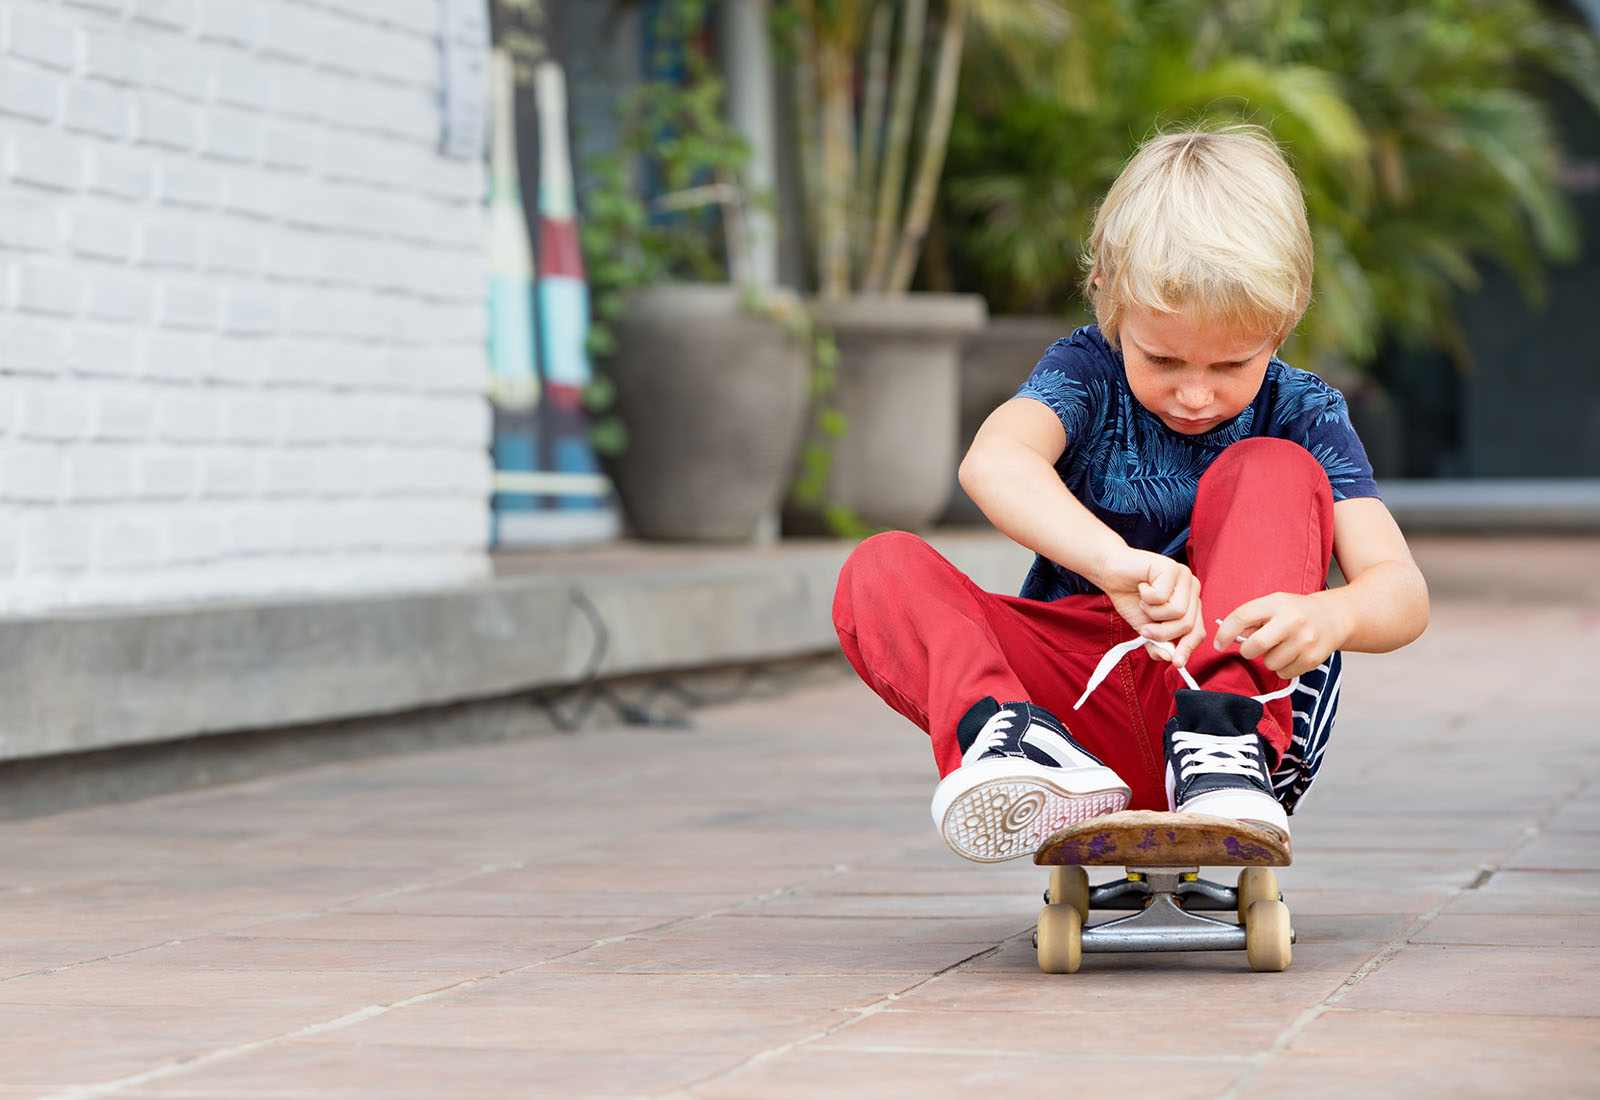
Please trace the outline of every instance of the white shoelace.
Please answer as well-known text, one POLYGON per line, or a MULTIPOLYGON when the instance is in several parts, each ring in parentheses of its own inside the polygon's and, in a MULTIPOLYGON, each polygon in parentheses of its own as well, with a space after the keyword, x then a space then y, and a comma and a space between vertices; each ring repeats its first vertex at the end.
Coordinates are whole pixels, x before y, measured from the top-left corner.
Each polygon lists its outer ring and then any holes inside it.
POLYGON ((1179 777, 1180 781, 1187 778, 1192 771, 1201 766, 1210 774, 1235 774, 1259 779, 1263 773, 1257 742, 1252 739, 1226 735, 1216 735, 1179 730, 1173 733, 1173 749, 1180 755, 1182 773, 1179 777))
MULTIPOLYGON (((1145 646, 1150 645, 1176 656, 1176 646, 1170 642, 1136 638, 1116 645, 1105 654, 1091 676, 1085 691, 1073 708, 1080 709, 1089 696, 1109 674, 1114 667, 1129 653, 1145 646)), ((1299 686, 1299 677, 1294 677, 1282 690, 1252 697, 1262 703, 1290 695, 1299 686)), ((1184 666, 1177 670, 1191 689, 1200 690, 1199 685, 1184 666)))
POLYGON ((1010 724, 1017 716, 1014 710, 1002 709, 990 718, 981 729, 973 744, 963 755, 963 763, 979 758, 986 752, 999 747, 1010 733, 1010 724))

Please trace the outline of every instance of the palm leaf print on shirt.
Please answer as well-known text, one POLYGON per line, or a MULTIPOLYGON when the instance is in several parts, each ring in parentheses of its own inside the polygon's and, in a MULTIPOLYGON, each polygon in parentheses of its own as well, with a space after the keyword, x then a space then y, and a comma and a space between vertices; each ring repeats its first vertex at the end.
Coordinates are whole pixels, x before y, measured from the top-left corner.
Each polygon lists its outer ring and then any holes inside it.
POLYGON ((1143 430, 1140 424, 1135 429, 1136 438, 1122 446, 1110 445, 1091 459, 1090 484, 1096 500, 1109 511, 1143 516, 1159 524, 1185 523, 1192 510, 1199 478, 1209 463, 1210 456, 1183 439, 1163 432, 1143 430))
POLYGON ((1302 370, 1282 366, 1277 373, 1277 389, 1275 399, 1276 418, 1285 421, 1306 418, 1308 425, 1342 421, 1346 416, 1345 403, 1341 394, 1318 376, 1302 370))
POLYGON ((1318 377, 1308 372, 1280 365, 1276 373, 1276 386, 1275 405, 1278 410, 1293 413, 1305 408, 1314 403, 1322 395, 1325 385, 1318 377))
POLYGON ((1327 474, 1336 500, 1344 499, 1347 494, 1343 489, 1363 475, 1363 469, 1355 461, 1329 444, 1316 444, 1309 448, 1311 454, 1322 466, 1327 474))
POLYGON ((1205 437, 1205 444, 1219 450, 1251 436, 1255 417, 1254 406, 1246 406, 1244 410, 1227 424, 1215 429, 1205 437))
POLYGON ((1335 392, 1330 394, 1326 406, 1317 422, 1320 425, 1332 423, 1345 423, 1350 419, 1347 404, 1342 394, 1335 392))
POLYGON ((1107 388, 1103 380, 1093 379, 1087 381, 1075 379, 1060 371, 1041 368, 1033 374, 1019 391, 1018 396, 1031 397, 1048 405, 1056 414, 1068 436, 1069 444, 1090 434, 1086 429, 1092 409, 1105 407, 1108 400, 1107 388))

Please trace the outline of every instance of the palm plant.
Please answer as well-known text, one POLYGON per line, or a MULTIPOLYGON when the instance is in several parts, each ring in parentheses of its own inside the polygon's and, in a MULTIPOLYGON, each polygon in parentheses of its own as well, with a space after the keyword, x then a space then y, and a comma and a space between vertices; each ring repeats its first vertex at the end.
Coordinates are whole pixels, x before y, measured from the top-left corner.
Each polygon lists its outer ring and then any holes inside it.
POLYGON ((1588 31, 1547 14, 1532 0, 1438 0, 1426 5, 1395 5, 1384 0, 1220 0, 1206 5, 1175 5, 1145 0, 1071 4, 1070 51, 1023 83, 1001 79, 1011 62, 978 49, 953 131, 945 213, 955 257, 1002 311, 1067 311, 1075 295, 1093 206, 1137 144, 1160 126, 1248 120, 1267 126, 1287 149, 1303 184, 1317 247, 1316 300, 1299 331, 1300 343, 1356 362, 1371 358, 1385 333, 1462 349, 1452 313, 1457 290, 1476 286, 1479 264, 1490 259, 1516 272, 1529 296, 1537 296, 1544 262, 1571 255, 1577 244, 1570 211, 1558 184, 1559 149, 1531 79, 1552 76, 1567 82, 1600 108, 1600 52, 1588 31))
POLYGON ((970 32, 1004 54, 1014 54, 1020 42, 1060 43, 1067 27, 1061 6, 1051 0, 876 0, 797 0, 778 9, 779 27, 791 42, 807 216, 813 230, 817 285, 823 298, 840 298, 854 291, 904 293, 912 282, 934 207, 954 111, 960 71, 970 32))
POLYGON ((1553 78, 1569 84, 1600 112, 1600 48, 1587 28, 1552 16, 1534 0, 1440 0, 1425 6, 1386 5, 1375 0, 1318 1, 1304 5, 1309 25, 1292 29, 1270 45, 1278 56, 1312 56, 1343 79, 1347 97, 1370 135, 1374 187, 1368 203, 1347 202, 1321 219, 1326 230, 1317 241, 1342 279, 1325 279, 1321 295, 1340 294, 1358 338, 1345 341, 1357 358, 1370 358, 1385 331, 1408 342, 1440 345, 1465 364, 1471 360, 1455 317, 1459 292, 1478 288, 1482 263, 1497 263, 1515 274, 1530 302, 1541 300, 1545 263, 1575 257, 1580 244, 1570 203, 1560 185, 1561 150, 1537 83, 1553 78))

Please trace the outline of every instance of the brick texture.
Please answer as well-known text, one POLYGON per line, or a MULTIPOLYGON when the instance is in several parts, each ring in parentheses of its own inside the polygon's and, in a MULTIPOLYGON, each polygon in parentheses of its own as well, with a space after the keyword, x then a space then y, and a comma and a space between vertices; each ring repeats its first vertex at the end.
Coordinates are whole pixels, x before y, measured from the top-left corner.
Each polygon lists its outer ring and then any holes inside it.
POLYGON ((437 0, 7 0, 0 8, 0 615, 41 614, 78 607, 361 592, 458 584, 487 573, 489 477, 482 253, 484 165, 438 155, 437 0))

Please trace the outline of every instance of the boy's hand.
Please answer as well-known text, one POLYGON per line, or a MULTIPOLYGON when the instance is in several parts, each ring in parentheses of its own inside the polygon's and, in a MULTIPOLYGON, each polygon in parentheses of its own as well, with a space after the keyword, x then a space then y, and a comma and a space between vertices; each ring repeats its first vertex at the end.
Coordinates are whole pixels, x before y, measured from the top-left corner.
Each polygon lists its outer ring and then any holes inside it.
MULTIPOLYGON (((1199 581, 1185 565, 1163 555, 1122 547, 1106 556, 1097 579, 1119 614, 1146 639, 1172 642, 1178 651, 1175 662, 1181 667, 1205 636, 1204 621, 1201 609, 1199 581)), ((1146 652, 1157 659, 1175 660, 1170 653, 1147 645, 1146 652)))
POLYGON ((1266 666, 1285 680, 1301 675, 1317 667, 1337 649, 1342 648, 1347 630, 1336 608, 1320 594, 1296 594, 1279 592, 1246 602, 1220 622, 1213 643, 1218 650, 1225 650, 1243 636, 1238 652, 1247 659, 1262 658, 1266 666))

